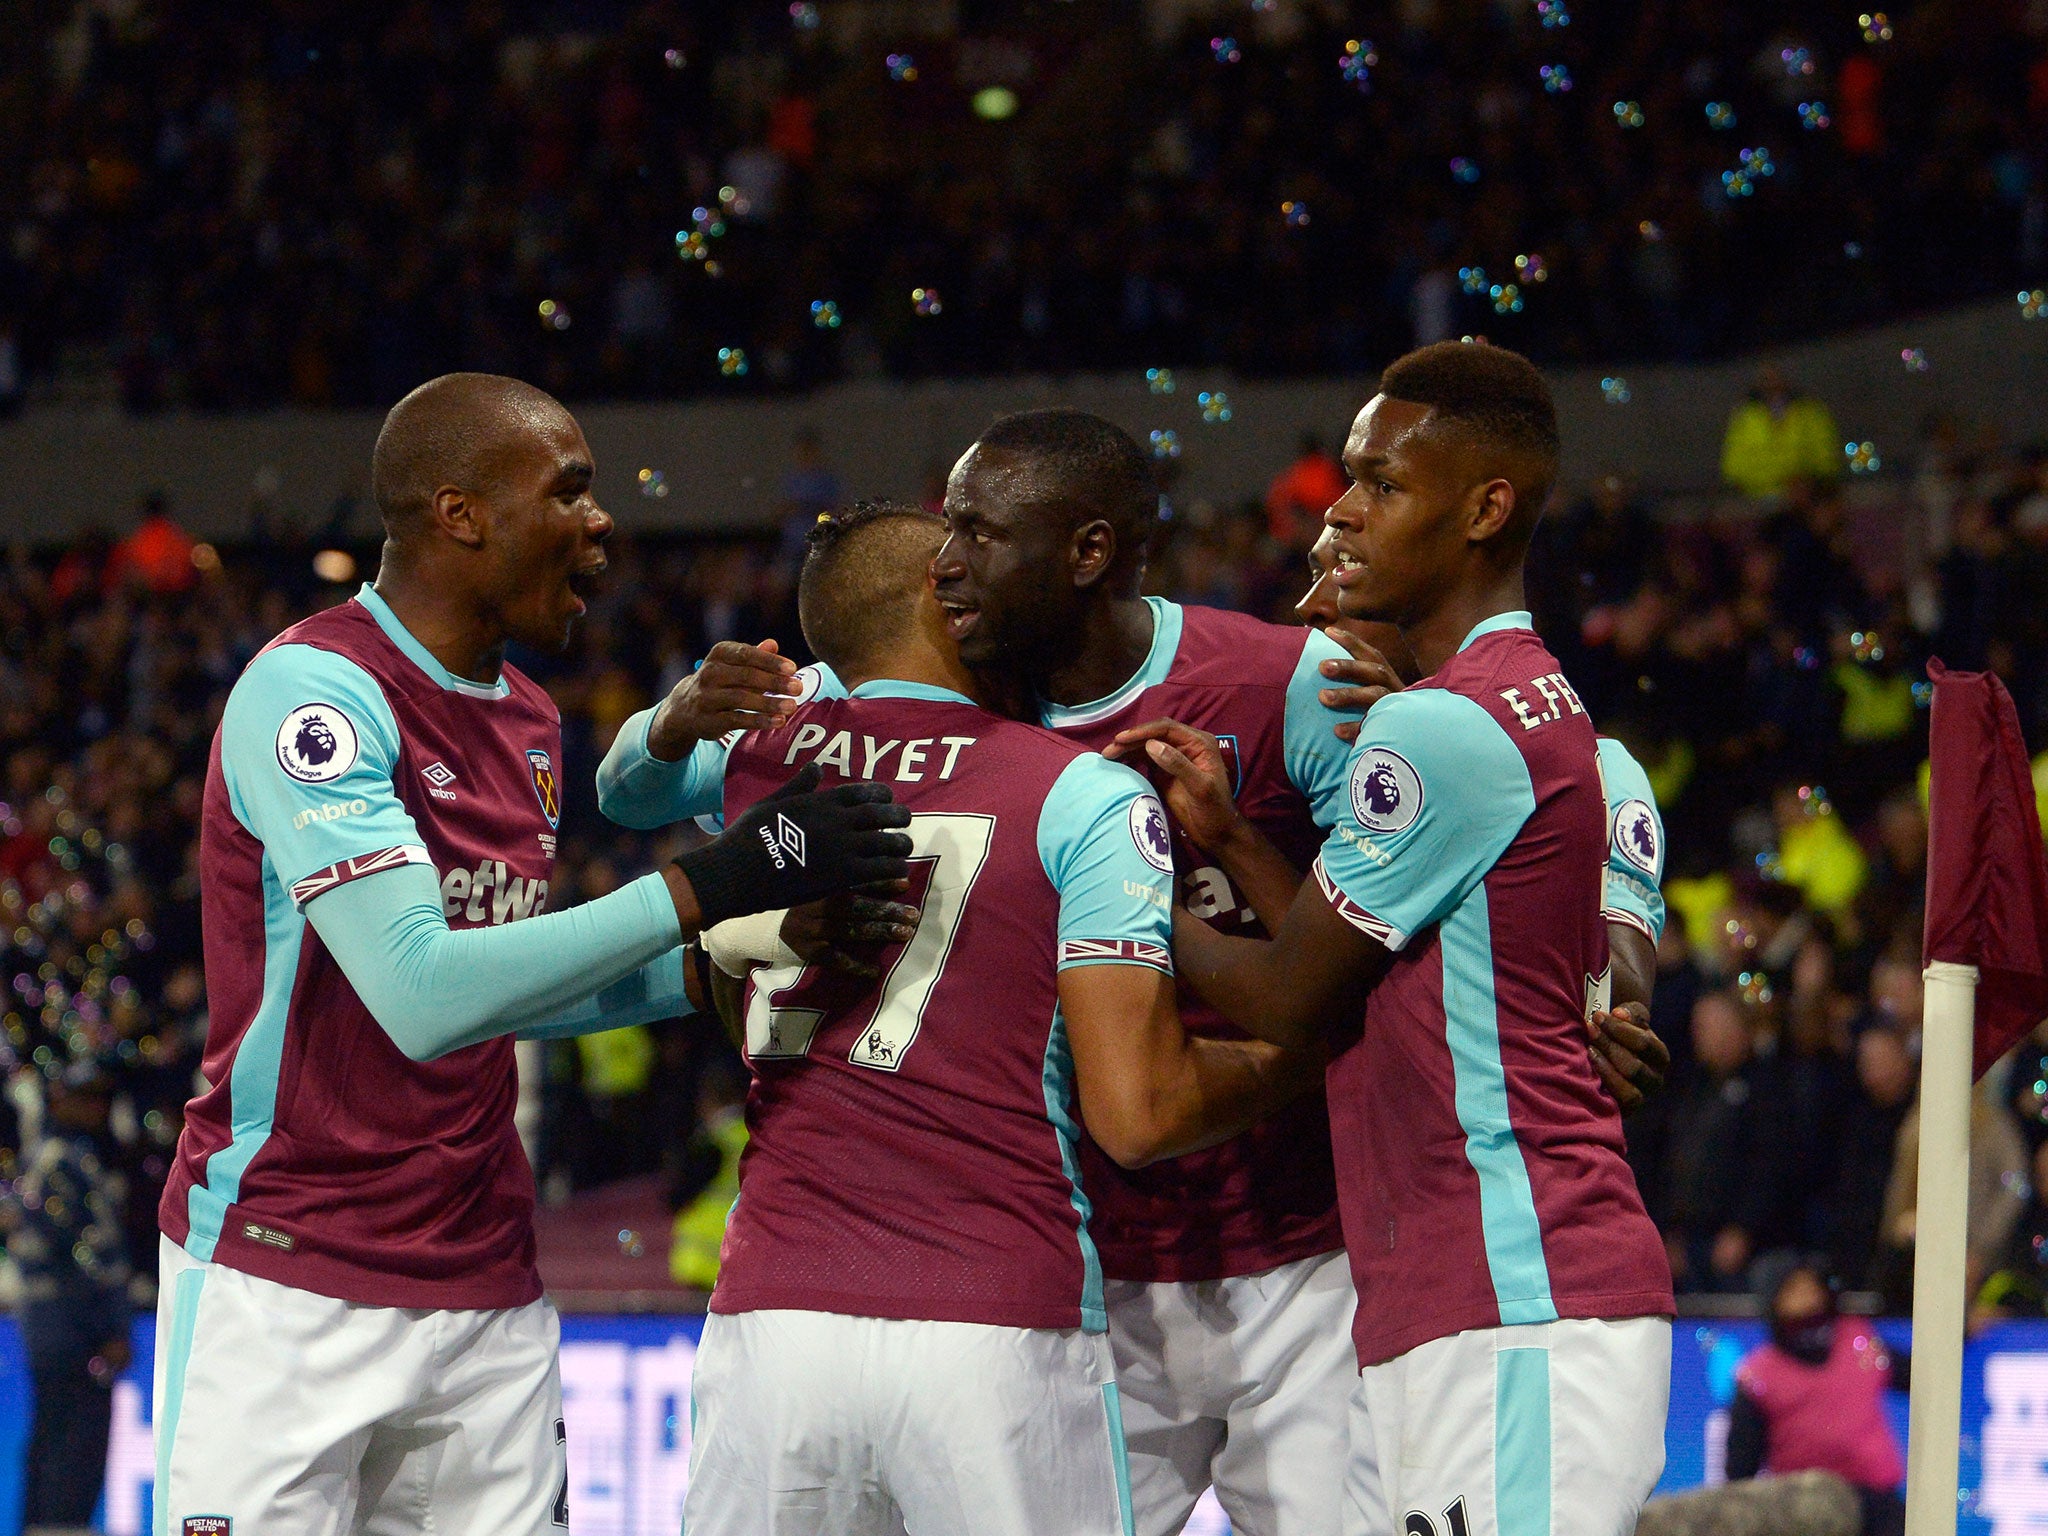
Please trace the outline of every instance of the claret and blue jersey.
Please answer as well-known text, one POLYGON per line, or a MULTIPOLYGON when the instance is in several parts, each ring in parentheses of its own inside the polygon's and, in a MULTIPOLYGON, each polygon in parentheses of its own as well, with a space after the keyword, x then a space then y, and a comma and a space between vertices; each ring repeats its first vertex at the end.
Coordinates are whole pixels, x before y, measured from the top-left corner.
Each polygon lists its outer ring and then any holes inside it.
POLYGON ((728 814, 755 803, 812 763, 832 781, 882 781, 911 812, 913 888, 923 911, 911 942, 884 952, 879 983, 800 965, 757 969, 746 990, 746 1047, 756 1075, 747 1110, 751 1134, 712 1309, 730 1313, 776 1308, 1032 1328, 1105 1328, 1101 1277, 1080 1180, 1075 1087, 1056 983, 1063 968, 1131 964, 1170 973, 1171 856, 1163 808, 1135 772, 1034 727, 993 716, 959 694, 918 684, 879 681, 803 704, 782 729, 740 737, 723 768, 728 814))
MULTIPOLYGON (((1370 996, 1362 1035, 1329 1072, 1332 1130, 1348 1244, 1360 1297, 1354 1336, 1364 1365, 1466 1329, 1556 1320, 1669 1314, 1672 1304, 1668 1265, 1625 1162, 1619 1114, 1587 1059, 1585 1009, 1608 965, 1604 919, 1619 910, 1609 877, 1611 816, 1591 720, 1522 612, 1481 623, 1432 679, 1375 705, 1354 748, 1343 811, 1313 869, 1324 895, 1344 918, 1397 953, 1393 968, 1370 996)), ((1660 833, 1633 845, 1647 880, 1658 872, 1660 833)))

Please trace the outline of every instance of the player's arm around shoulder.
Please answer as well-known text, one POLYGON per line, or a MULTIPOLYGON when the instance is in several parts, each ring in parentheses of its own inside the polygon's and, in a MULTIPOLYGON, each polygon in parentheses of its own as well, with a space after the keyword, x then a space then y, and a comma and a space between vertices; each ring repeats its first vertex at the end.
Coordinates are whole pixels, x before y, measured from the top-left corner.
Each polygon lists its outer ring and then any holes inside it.
POLYGON ((1297 1060, 1260 1043, 1190 1039, 1181 1026, 1175 999, 1170 948, 1171 848, 1164 810, 1145 782, 1127 768, 1091 754, 1074 760, 1048 796, 1040 822, 1039 845, 1046 872, 1060 895, 1058 998, 1073 1056, 1082 1120, 1105 1153, 1130 1168, 1226 1140, 1303 1089, 1320 1071, 1320 1062, 1297 1060))

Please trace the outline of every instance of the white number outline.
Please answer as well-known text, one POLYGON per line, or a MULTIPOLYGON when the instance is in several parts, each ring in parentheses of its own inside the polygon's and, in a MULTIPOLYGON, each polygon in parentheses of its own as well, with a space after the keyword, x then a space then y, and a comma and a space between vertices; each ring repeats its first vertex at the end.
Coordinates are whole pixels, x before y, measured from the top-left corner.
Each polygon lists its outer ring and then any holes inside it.
MULTIPOLYGON (((969 813, 922 813, 913 815, 909 832, 912 842, 911 862, 933 865, 917 927, 873 993, 873 1009, 848 1054, 849 1063, 875 1071, 896 1072, 920 1032, 931 995, 947 963, 969 900, 992 847, 996 817, 969 813)), ((761 968, 754 973, 746 996, 746 1051, 751 1060, 793 1059, 808 1055, 824 1010, 779 1006, 779 998, 805 980, 813 969, 800 964, 761 968)))

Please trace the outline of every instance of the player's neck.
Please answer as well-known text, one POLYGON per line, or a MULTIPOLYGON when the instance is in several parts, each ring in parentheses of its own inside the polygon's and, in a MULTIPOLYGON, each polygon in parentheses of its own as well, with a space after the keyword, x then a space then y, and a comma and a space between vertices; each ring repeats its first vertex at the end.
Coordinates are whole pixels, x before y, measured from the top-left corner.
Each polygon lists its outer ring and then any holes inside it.
POLYGON ((1459 649, 1465 639, 1477 625, 1500 614, 1527 608, 1521 565, 1517 564, 1511 571, 1456 588, 1431 613, 1402 627, 1403 636, 1408 642, 1423 676, 1433 675, 1459 649))
POLYGON ((841 682, 849 692, 866 683, 884 680, 917 684, 949 690, 979 701, 982 694, 974 674, 959 661, 956 651, 950 655, 925 642, 921 636, 861 665, 839 669, 841 682))
POLYGON ((394 560, 388 545, 374 588, 403 628, 456 678, 487 685, 497 683, 502 671, 505 637, 502 630, 481 614, 468 610, 459 599, 401 561, 394 560))
POLYGON ((1134 595, 1092 603, 1083 613, 1081 641, 1070 663, 1047 674, 1043 684, 1044 697, 1051 703, 1066 706, 1086 705, 1116 692, 1137 673, 1146 661, 1154 642, 1156 622, 1150 605, 1140 596, 1134 595))

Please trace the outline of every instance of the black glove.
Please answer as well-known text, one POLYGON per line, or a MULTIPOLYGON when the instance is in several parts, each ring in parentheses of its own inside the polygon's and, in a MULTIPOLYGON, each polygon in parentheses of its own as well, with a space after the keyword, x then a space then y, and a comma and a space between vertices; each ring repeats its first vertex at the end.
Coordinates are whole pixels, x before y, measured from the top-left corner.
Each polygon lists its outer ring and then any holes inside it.
POLYGON ((911 839, 900 830, 912 821, 908 808, 895 804, 887 786, 855 782, 817 793, 820 773, 813 763, 777 792, 736 817, 719 838, 673 861, 696 895, 704 930, 728 918, 799 905, 845 888, 907 878, 911 839))

